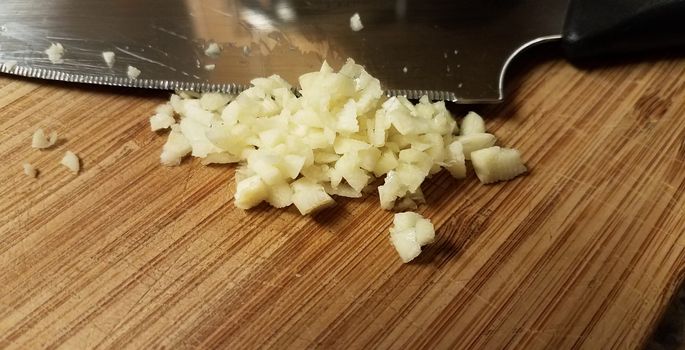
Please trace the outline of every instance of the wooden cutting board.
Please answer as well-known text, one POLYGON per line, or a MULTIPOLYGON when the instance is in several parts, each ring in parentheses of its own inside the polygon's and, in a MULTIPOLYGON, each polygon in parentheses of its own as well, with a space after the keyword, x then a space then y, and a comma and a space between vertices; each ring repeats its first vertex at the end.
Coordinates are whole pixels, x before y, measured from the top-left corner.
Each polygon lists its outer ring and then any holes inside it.
POLYGON ((663 59, 646 63, 628 63, 583 72, 558 59, 530 61, 511 81, 512 92, 506 104, 482 109, 490 128, 504 143, 522 150, 531 174, 508 183, 483 186, 473 177, 459 182, 443 174, 432 179, 423 187, 430 203, 419 211, 434 221, 439 239, 414 263, 403 266, 387 239, 392 214, 380 210, 375 196, 362 200, 340 200, 338 206, 312 217, 300 217, 294 209, 280 210, 262 207, 246 212, 233 208, 231 187, 234 171, 232 167, 204 167, 192 159, 173 169, 160 166, 157 159, 165 137, 149 131, 147 117, 166 94, 49 83, 0 77, 0 154, 3 163, 0 180, 0 347, 11 349, 64 348, 158 349, 208 348, 473 349, 636 348, 648 337, 684 275, 685 259, 685 59, 663 59), (30 148, 31 133, 39 127, 58 131, 62 139, 54 150, 37 151, 30 148), (83 159, 83 171, 76 177, 58 164, 66 149, 76 152, 83 159), (37 180, 23 176, 20 164, 29 160, 41 171, 37 180))

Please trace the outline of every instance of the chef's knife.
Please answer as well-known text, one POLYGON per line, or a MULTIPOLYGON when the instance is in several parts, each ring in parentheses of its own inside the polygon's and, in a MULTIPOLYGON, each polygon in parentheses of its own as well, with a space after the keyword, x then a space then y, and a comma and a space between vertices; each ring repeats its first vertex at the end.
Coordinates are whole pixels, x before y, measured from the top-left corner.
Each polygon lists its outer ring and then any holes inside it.
POLYGON ((338 67, 349 57, 364 65, 371 74, 379 78, 390 95, 422 96, 464 103, 486 103, 502 101, 505 71, 512 59, 525 48, 544 42, 561 41, 570 58, 580 58, 673 46, 685 42, 685 28, 680 22, 685 16, 685 0, 320 0, 50 0, 1 0, 0 6, 0 71, 22 76, 85 83, 144 88, 239 92, 255 77, 278 74, 295 84, 298 75, 318 69, 323 59, 338 67), (52 64, 44 51, 51 43, 61 43, 66 50, 63 63, 52 64), (213 41, 224 48, 218 57, 208 57, 204 51, 213 41), (350 29, 350 16, 359 13, 363 26, 361 32, 350 29), (103 50, 116 53, 116 64, 109 69, 102 56, 103 50), (128 78, 126 72, 129 65, 142 70, 137 80, 128 78))

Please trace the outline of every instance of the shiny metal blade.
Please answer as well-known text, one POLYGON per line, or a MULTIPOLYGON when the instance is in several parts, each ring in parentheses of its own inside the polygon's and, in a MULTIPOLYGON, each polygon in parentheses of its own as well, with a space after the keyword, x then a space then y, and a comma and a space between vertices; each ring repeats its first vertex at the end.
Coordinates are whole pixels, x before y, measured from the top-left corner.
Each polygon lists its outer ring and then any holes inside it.
POLYGON ((317 70, 325 59, 334 67, 339 66, 349 57, 364 65, 371 74, 379 78, 390 95, 423 96, 465 103, 497 102, 503 98, 503 81, 507 66, 516 54, 530 45, 560 38, 568 0, 370 0, 366 1, 322 0, 154 0, 132 1, 88 0, 2 0, 0 4, 0 59, 2 72, 31 77, 83 83, 161 89, 239 92, 255 77, 278 74, 296 85, 298 75, 317 70), (60 43, 65 47, 64 63, 52 64, 43 51, 52 43, 60 43), (213 41, 224 47, 219 57, 208 57, 203 51, 213 41), (355 32, 350 27, 350 18, 355 12, 360 14, 365 29, 355 32), (117 63, 110 70, 102 58, 102 51, 115 51, 117 63), (129 64, 143 71, 138 79, 129 79, 125 73, 129 64), (9 61, 17 61, 13 68, 9 61))

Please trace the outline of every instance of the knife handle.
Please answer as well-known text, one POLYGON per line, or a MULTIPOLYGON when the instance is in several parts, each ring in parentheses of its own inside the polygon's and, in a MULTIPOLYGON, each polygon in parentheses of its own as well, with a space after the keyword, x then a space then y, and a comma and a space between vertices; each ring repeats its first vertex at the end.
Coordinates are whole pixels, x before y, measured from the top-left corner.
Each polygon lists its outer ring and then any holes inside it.
POLYGON ((685 46, 685 0, 571 0, 564 28, 563 47, 571 60, 580 60, 600 56, 604 56, 658 49, 663 49, 678 46, 685 46))

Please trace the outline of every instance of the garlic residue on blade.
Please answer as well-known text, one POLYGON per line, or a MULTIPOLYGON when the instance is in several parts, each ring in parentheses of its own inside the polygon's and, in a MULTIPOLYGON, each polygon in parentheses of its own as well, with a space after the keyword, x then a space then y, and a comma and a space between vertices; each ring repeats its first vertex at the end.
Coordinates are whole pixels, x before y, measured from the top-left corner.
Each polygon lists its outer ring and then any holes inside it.
POLYGON ((211 42, 206 48, 204 52, 206 56, 213 58, 214 58, 218 57, 221 53, 222 49, 220 45, 214 42, 211 42))
POLYGON ((63 57, 65 51, 63 46, 59 43, 52 43, 49 48, 44 51, 47 55, 51 63, 56 64, 60 64, 64 62, 63 57))
POLYGON ((116 60, 115 55, 115 53, 111 51, 105 51, 107 52, 102 52, 102 55, 103 59, 109 68, 113 68, 114 65, 116 60))
POLYGON ((362 30, 364 27, 361 20, 359 13, 355 13, 350 19, 350 27, 353 31, 357 32, 362 30))
POLYGON ((127 75, 129 79, 134 80, 138 78, 142 72, 137 68, 129 65, 127 69, 127 75))

